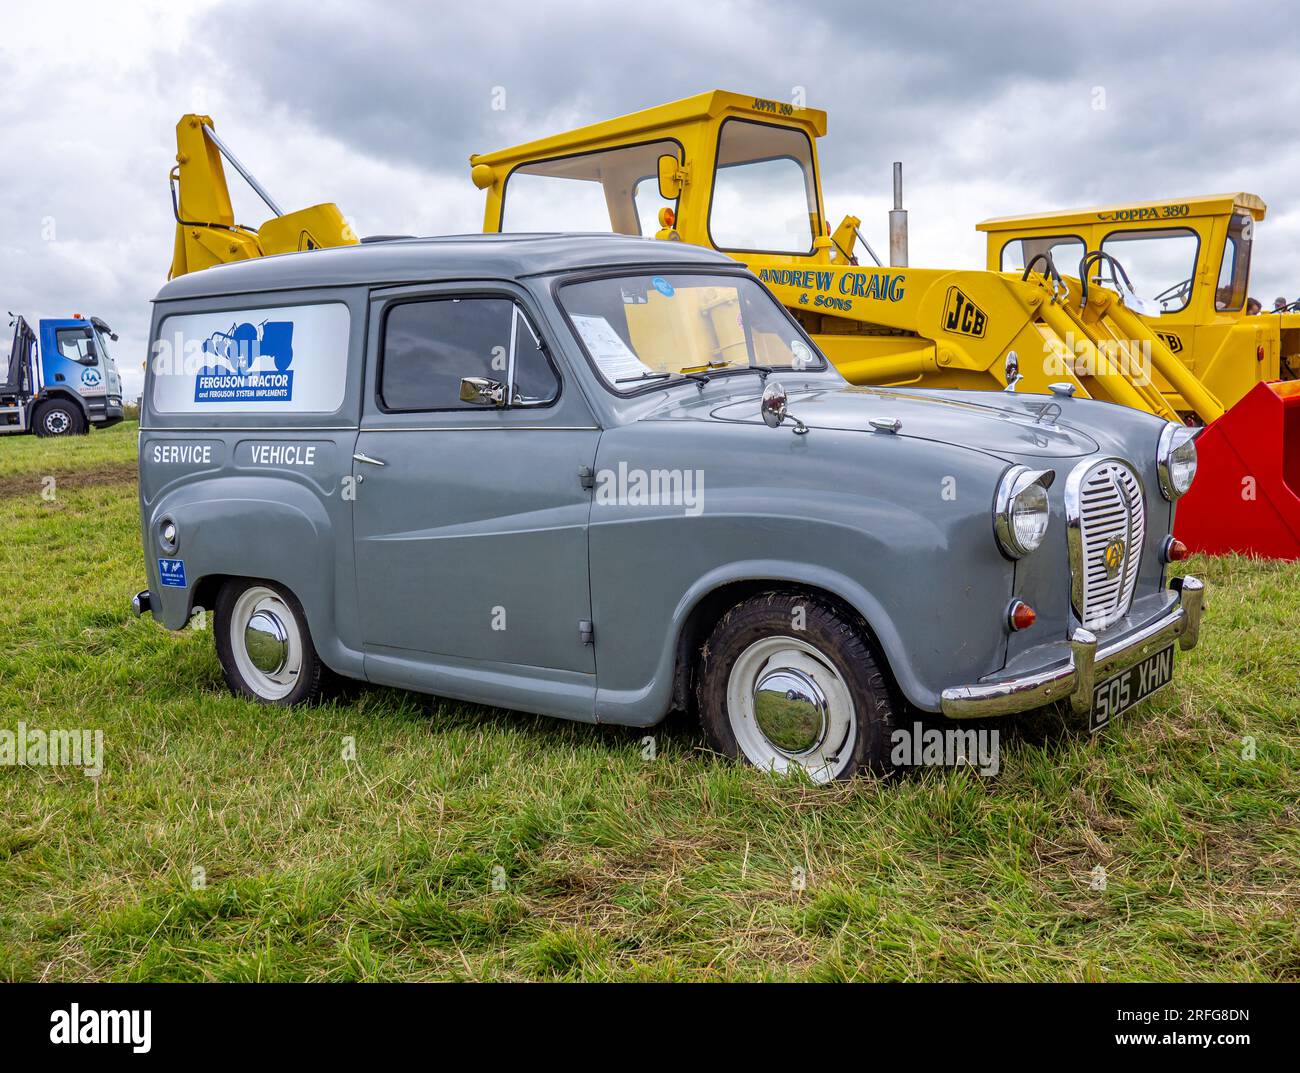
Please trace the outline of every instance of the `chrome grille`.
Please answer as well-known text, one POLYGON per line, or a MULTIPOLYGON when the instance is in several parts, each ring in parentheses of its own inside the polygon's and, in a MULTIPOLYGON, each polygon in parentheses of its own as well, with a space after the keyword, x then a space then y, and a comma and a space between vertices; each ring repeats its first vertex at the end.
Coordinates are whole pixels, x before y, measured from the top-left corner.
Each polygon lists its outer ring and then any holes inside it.
POLYGON ((1079 553, 1075 589, 1076 609, 1084 626, 1092 630, 1104 630, 1126 614, 1131 604, 1136 584, 1145 534, 1145 506, 1142 487, 1135 473, 1121 462, 1109 458, 1086 471, 1078 487, 1078 535, 1079 553))

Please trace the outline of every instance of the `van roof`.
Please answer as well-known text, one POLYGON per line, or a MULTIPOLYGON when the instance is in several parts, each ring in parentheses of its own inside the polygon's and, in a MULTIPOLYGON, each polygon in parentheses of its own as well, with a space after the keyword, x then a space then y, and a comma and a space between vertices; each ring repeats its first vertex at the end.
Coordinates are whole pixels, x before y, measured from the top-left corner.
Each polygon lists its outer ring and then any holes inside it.
POLYGON ((317 287, 432 282, 442 280, 503 279, 579 269, 630 265, 692 265, 703 268, 736 266, 735 260, 713 251, 687 244, 614 234, 495 233, 420 238, 398 238, 307 252, 284 254, 225 264, 187 274, 167 283, 154 299, 159 301, 317 287))

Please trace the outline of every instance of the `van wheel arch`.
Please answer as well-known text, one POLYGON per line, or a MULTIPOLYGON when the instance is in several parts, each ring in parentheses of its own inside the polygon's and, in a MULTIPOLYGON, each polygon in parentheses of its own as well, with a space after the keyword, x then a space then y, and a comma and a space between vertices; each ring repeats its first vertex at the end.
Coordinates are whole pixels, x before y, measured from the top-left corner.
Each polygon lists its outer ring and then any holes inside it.
POLYGON ((235 576, 226 578, 217 591, 213 621, 214 642, 226 682, 234 695, 273 706, 293 706, 322 699, 333 691, 337 679, 316 651, 305 609, 291 588, 273 580, 235 576), (253 624, 260 619, 273 625, 281 650, 274 667, 260 663, 257 646, 246 641, 250 636, 270 637, 269 631, 259 631, 253 624))
POLYGON ((234 580, 234 575, 220 574, 211 574, 198 579, 192 586, 189 606, 187 610, 187 619, 192 617, 198 610, 214 614, 217 599, 222 589, 228 581, 234 580))
POLYGON ((882 671, 892 699, 900 711, 910 707, 898 685, 883 648, 869 622, 853 605, 832 591, 813 585, 770 578, 766 579, 748 579, 726 583, 706 593, 691 609, 678 634, 673 679, 672 708, 695 716, 695 685, 702 647, 724 615, 735 606, 755 596, 768 592, 801 594, 830 605, 859 629, 869 645, 882 671))

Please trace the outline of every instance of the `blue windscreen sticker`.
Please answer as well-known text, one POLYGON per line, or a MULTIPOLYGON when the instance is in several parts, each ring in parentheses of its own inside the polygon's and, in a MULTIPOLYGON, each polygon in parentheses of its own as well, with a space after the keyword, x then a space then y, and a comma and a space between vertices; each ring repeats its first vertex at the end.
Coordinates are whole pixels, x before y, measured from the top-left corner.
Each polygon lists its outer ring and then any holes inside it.
POLYGON ((186 587, 185 565, 182 559, 161 558, 158 560, 161 584, 166 587, 186 587))
POLYGON ((656 276, 651 279, 652 286, 664 297, 672 297, 675 292, 674 288, 667 280, 660 276, 656 276))

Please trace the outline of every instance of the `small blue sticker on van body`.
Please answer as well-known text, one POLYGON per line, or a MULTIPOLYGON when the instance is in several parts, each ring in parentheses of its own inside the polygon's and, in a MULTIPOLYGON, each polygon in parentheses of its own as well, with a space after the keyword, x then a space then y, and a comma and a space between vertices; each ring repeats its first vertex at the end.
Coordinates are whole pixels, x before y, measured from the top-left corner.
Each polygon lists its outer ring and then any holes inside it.
POLYGON ((160 575, 161 585, 165 587, 186 587, 185 565, 182 559, 176 559, 161 558, 158 560, 160 575))
POLYGON ((660 276, 652 277, 651 284, 662 295, 666 297, 672 297, 675 292, 674 288, 667 280, 660 276))

